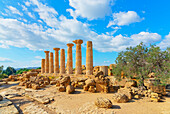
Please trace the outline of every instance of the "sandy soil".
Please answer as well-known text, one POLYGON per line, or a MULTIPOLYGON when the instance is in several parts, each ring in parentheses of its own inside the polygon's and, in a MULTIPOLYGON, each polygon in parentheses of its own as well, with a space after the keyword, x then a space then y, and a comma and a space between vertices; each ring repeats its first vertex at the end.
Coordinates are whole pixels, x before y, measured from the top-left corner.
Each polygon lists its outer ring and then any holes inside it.
MULTIPOLYGON (((74 114, 87 113, 91 114, 91 113, 95 114, 100 113, 113 114, 111 113, 122 114, 170 114, 170 97, 164 97, 164 99, 160 102, 149 102, 147 98, 144 98, 137 100, 132 99, 130 102, 126 103, 117 103, 111 102, 113 103, 113 107, 110 109, 106 109, 98 108, 94 105, 94 101, 95 101, 97 97, 104 97, 109 99, 112 101, 112 95, 115 93, 107 93, 109 94, 101 93, 93 93, 85 92, 81 89, 76 89, 76 90, 75 94, 68 94, 64 92, 57 92, 57 90, 55 86, 49 86, 44 89, 36 91, 35 90, 31 92, 31 94, 38 95, 42 95, 45 97, 53 97, 54 99, 55 100, 50 103, 45 105, 38 102, 29 98, 28 96, 23 96, 10 98, 10 99, 15 105, 21 113, 29 114, 30 113, 40 113, 38 114, 45 113, 54 114, 59 112, 62 113, 70 114, 70 113, 74 114)), ((6 91, 11 88, 8 84, 7 88, 2 89, 1 88, 0 93, 6 91)), ((15 87, 13 86, 20 87, 19 86, 13 83, 11 83, 13 87, 15 87)))

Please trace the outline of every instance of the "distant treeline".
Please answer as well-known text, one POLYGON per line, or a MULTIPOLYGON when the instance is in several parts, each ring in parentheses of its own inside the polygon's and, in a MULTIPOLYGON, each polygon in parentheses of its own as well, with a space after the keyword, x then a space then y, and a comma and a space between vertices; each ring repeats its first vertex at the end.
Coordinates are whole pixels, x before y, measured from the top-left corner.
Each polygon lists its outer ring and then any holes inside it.
MULTIPOLYGON (((3 66, 4 68, 3 64, 1 67, 0 65, 0 79, 5 78, 6 78, 10 75, 22 74, 24 71, 29 71, 33 69, 23 68, 22 68, 16 71, 15 68, 11 67, 10 66, 5 69, 7 70, 3 70, 3 66)), ((41 67, 36 68, 39 69, 41 69, 41 67)))

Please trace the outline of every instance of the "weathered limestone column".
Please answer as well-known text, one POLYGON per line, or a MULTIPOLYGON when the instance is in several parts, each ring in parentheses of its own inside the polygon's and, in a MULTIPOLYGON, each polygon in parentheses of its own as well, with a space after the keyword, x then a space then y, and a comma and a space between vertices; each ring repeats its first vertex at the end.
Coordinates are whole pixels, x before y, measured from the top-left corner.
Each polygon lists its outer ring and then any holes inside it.
POLYGON ((86 54, 86 75, 92 75, 93 73, 93 54, 92 45, 92 41, 87 41, 87 45, 86 54))
POLYGON ((80 39, 72 41, 76 44, 76 64, 75 68, 76 66, 75 70, 75 74, 82 74, 82 60, 81 49, 81 45, 83 42, 83 40, 80 39))
POLYGON ((72 74, 73 72, 73 63, 72 52, 72 48, 74 45, 75 44, 69 43, 66 45, 68 46, 67 55, 67 74, 72 74))
POLYGON ((46 55, 45 56, 45 73, 49 73, 49 51, 44 51, 46 55))
POLYGON ((61 49, 59 48, 53 48, 54 51, 55 49, 55 57, 54 61, 55 60, 54 67, 54 71, 55 75, 57 73, 59 73, 59 52, 57 52, 61 49))
POLYGON ((100 69, 98 70, 103 71, 103 75, 106 76, 108 76, 108 66, 100 66, 100 69))
POLYGON ((54 69, 53 58, 53 52, 50 52, 50 60, 49 69, 49 73, 54 73, 54 69))
POLYGON ((63 49, 61 49, 60 54, 60 74, 66 73, 65 72, 65 50, 63 49))
POLYGON ((42 59, 41 64, 41 74, 45 73, 45 59, 42 59))

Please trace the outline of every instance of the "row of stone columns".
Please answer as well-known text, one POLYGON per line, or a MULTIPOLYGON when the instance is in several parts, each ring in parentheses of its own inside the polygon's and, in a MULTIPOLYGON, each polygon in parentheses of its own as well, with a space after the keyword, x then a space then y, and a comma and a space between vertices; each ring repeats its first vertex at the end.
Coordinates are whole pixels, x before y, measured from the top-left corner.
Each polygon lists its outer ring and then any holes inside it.
MULTIPOLYGON (((52 48, 55 50, 55 54, 54 65, 53 62, 53 54, 54 53, 50 52, 50 60, 49 57, 49 51, 44 51, 45 53, 45 59, 42 59, 41 64, 41 73, 59 73, 59 49, 60 51, 60 72, 61 74, 65 73, 65 50, 63 49, 60 50, 60 48, 52 48)), ((93 73, 93 54, 92 41, 87 41, 86 59, 86 74, 88 75, 92 75, 93 73)), ((81 45, 83 42, 84 41, 80 39, 72 41, 76 44, 76 61, 75 70, 75 74, 82 74, 82 58, 81 49, 81 45)), ((75 45, 71 43, 68 43, 67 46, 68 46, 67 53, 67 74, 72 74, 73 72, 73 62, 72 51, 72 47, 75 45)))

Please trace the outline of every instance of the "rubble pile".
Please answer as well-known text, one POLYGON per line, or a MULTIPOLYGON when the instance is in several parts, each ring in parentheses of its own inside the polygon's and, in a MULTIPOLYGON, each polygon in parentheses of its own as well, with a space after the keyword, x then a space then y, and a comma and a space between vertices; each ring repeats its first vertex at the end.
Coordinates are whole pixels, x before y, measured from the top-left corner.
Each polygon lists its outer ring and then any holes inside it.
POLYGON ((73 85, 71 85, 71 81, 70 76, 65 76, 61 75, 58 79, 57 82, 56 87, 57 85, 57 90, 60 92, 67 92, 69 94, 74 93, 75 89, 73 85))

